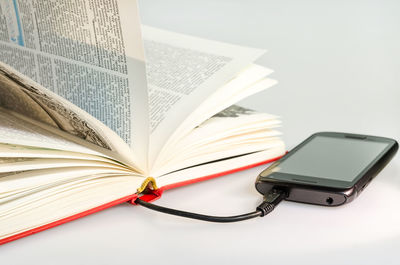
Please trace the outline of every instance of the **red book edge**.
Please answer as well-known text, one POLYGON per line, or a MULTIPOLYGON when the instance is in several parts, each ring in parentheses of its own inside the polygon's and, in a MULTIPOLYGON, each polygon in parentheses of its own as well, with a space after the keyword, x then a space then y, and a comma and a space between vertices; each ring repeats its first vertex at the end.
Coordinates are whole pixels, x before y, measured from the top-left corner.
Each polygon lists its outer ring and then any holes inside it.
MULTIPOLYGON (((125 202, 128 202, 135 205, 134 201, 138 198, 138 194, 134 194, 127 196, 96 207, 77 214, 46 224, 21 233, 17 234, 11 236, 0 240, 0 245, 37 233, 54 227, 77 219, 100 211, 125 202)), ((167 185, 153 191, 149 194, 145 194, 139 197, 143 200, 150 202, 154 201, 160 198, 164 191, 202 181, 214 178, 233 173, 251 168, 265 164, 270 163, 277 160, 283 156, 280 156, 275 158, 269 159, 264 161, 234 169, 229 170, 214 174, 202 177, 167 185)))

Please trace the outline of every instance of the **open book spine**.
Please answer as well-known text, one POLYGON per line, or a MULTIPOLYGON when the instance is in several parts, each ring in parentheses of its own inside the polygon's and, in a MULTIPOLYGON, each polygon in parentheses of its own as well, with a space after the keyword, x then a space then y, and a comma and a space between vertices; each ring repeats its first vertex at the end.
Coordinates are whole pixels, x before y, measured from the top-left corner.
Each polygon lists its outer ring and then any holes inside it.
MULTIPOLYGON (((134 204, 135 200, 140 196, 141 199, 150 202, 154 201, 160 198, 164 191, 202 181, 214 178, 233 173, 272 162, 278 160, 282 156, 238 168, 233 169, 210 175, 198 178, 176 183, 164 186, 151 191, 150 193, 142 195, 139 192, 110 202, 85 211, 38 227, 23 232, 0 240, 0 245, 37 233, 51 228, 80 218, 100 211, 122 203, 128 202, 134 204)), ((146 184, 142 186, 147 186, 148 183, 153 181, 151 179, 145 180, 146 184)), ((151 183, 156 187, 154 183, 151 183)))

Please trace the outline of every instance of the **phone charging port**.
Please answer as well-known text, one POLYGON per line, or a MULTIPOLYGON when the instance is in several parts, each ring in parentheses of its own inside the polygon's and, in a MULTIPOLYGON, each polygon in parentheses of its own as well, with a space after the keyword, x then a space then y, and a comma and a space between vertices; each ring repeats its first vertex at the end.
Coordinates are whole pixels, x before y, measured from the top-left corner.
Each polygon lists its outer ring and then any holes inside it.
POLYGON ((326 203, 329 205, 331 205, 333 202, 333 198, 329 197, 326 199, 326 203))

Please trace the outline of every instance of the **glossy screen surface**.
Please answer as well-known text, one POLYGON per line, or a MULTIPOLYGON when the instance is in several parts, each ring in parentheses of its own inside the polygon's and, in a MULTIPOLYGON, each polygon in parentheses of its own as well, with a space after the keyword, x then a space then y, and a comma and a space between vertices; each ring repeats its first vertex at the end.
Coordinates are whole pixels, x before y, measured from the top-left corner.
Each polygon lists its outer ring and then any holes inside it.
POLYGON ((277 172, 327 179, 346 181, 351 182, 388 146, 388 143, 377 142, 367 140, 348 138, 340 138, 321 136, 316 136, 285 160, 280 163, 277 172))

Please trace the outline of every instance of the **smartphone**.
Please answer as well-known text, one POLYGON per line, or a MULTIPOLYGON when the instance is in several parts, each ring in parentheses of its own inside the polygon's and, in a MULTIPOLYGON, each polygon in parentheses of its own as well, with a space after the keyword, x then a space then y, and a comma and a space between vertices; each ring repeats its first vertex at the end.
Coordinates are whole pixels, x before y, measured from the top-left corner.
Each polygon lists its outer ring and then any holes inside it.
POLYGON ((336 132, 320 132, 312 135, 276 162, 259 174, 255 186, 260 193, 265 195, 274 189, 284 189, 287 194, 286 200, 319 205, 332 206, 338 206, 350 202, 356 198, 370 182, 386 165, 392 158, 398 150, 398 144, 395 140, 382 137, 336 132))

